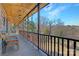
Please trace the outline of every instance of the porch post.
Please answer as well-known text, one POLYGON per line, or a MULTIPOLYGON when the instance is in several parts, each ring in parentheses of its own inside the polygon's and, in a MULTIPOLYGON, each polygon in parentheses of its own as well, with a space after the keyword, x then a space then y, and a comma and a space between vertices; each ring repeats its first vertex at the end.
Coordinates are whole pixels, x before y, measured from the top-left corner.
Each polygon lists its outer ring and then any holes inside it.
POLYGON ((39 49, 39 38, 40 26, 40 3, 38 3, 38 51, 39 49))
POLYGON ((8 33, 8 21, 9 20, 5 19, 5 23, 7 23, 5 25, 6 29, 6 33, 8 33))

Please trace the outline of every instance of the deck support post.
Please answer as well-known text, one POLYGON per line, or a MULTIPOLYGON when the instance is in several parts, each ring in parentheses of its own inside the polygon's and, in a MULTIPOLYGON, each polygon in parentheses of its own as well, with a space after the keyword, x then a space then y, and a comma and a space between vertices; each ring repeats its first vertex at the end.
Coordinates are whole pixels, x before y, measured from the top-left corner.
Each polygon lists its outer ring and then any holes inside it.
POLYGON ((37 6, 38 8, 38 51, 39 49, 39 38, 40 26, 40 4, 39 2, 37 6))

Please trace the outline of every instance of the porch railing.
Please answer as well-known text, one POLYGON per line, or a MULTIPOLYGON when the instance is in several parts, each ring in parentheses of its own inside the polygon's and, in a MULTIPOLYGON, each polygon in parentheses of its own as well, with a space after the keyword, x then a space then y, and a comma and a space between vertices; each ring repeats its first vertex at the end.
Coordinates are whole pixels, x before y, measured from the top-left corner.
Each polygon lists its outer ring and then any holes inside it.
POLYGON ((50 56, 54 55, 52 56, 65 56, 63 55, 68 56, 70 55, 73 56, 79 55, 79 40, 77 39, 68 38, 57 36, 49 35, 43 34, 39 34, 39 45, 38 42, 38 33, 28 32, 24 31, 20 31, 20 33, 30 41, 35 45, 38 47, 38 45, 40 50, 41 50, 48 55, 50 56))

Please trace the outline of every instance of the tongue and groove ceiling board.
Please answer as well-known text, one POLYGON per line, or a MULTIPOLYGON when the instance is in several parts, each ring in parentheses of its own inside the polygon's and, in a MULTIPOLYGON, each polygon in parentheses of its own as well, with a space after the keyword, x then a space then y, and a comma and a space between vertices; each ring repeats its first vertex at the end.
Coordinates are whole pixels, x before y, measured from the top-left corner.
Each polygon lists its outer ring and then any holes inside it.
POLYGON ((29 11, 30 10, 36 5, 34 4, 29 4, 31 3, 26 4, 22 4, 16 3, 18 4, 14 3, 10 3, 12 4, 2 4, 3 7, 6 13, 8 21, 13 24, 17 24, 21 19, 22 21, 22 19, 29 11))
MULTIPOLYGON (((31 11, 36 4, 37 3, 4 3, 2 4, 1 4, 6 13, 7 19, 9 22, 9 23, 17 25, 18 23, 19 25, 19 22, 23 20, 23 19, 29 12, 30 11, 31 11)), ((42 3, 41 6, 41 8, 47 4, 42 3)), ((35 12, 36 12, 36 11, 35 10, 35 12)))

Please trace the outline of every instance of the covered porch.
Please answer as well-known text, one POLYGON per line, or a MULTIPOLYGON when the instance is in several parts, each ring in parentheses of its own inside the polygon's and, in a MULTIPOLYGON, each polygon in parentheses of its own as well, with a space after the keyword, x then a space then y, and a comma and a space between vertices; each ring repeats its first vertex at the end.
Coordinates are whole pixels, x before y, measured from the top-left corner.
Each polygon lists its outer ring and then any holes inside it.
MULTIPOLYGON (((17 50, 16 47, 10 47, 6 48, 6 53, 2 54, 2 50, 4 50, 0 48, 1 54, 3 56, 75 56, 79 55, 79 37, 77 38, 76 36, 76 38, 71 36, 71 37, 65 36, 69 34, 73 35, 76 31, 74 28, 76 28, 78 31, 78 27, 77 26, 73 26, 72 24, 72 26, 68 24, 64 24, 65 20, 63 23, 61 19, 58 19, 57 16, 55 13, 56 13, 64 12, 62 11, 66 9, 64 8, 71 7, 69 6, 73 4, 68 4, 68 6, 65 5, 67 4, 61 4, 55 5, 57 4, 41 3, 37 3, 33 4, 1 4, 1 19, 3 20, 3 24, 2 31, 1 33, 5 33, 6 35, 6 37, 11 36, 16 37, 12 39, 16 40, 14 39, 17 38, 19 45, 17 50), (56 8, 55 7, 56 11, 53 11, 55 12, 54 14, 52 10, 53 10, 54 7, 50 7, 53 6, 53 5, 60 7, 57 10, 57 7, 56 8), (61 7, 64 5, 66 7, 61 7), (55 17, 56 19, 55 21, 54 19, 55 17), (51 21, 48 20, 52 19, 51 21), (53 17, 51 16, 52 14, 53 16, 53 17), (56 33, 54 31, 55 29, 56 33), (52 12, 50 12, 51 10, 52 12), (48 14, 49 12, 49 16, 48 14), (44 22, 41 22, 42 21, 44 22), (74 31, 71 31, 72 30, 74 31)), ((75 10, 70 9, 70 11, 74 11, 75 10)), ((67 16, 66 18, 68 17, 69 13, 65 16, 67 16)), ((62 13, 61 17, 65 19, 62 15, 63 15, 62 13)), ((78 35, 79 33, 75 34, 78 35)), ((74 7, 75 3, 73 6, 74 7)), ((6 39, 5 41, 7 41, 6 39)))

